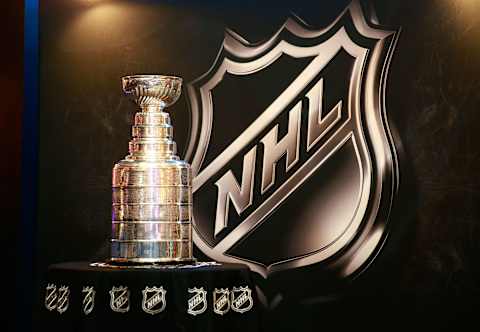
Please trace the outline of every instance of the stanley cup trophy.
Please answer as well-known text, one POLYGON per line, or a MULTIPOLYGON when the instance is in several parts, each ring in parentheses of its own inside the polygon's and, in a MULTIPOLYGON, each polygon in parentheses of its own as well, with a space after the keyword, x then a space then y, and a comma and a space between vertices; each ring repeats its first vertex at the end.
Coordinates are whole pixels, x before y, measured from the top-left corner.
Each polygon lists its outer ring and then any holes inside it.
POLYGON ((192 257, 192 177, 190 165, 177 156, 176 144, 173 140, 173 129, 167 107, 175 103, 181 94, 182 79, 178 77, 155 75, 135 75, 122 78, 123 92, 140 107, 140 111, 136 113, 129 148, 129 154, 113 166, 112 189, 112 221, 111 256, 109 260, 98 262, 65 262, 49 266, 44 294, 44 326, 50 330, 69 331, 64 328, 70 326, 79 331, 87 331, 89 327, 107 324, 110 330, 129 331, 141 326, 147 329, 162 327, 174 331, 221 331, 226 326, 234 326, 236 331, 257 331, 254 285, 247 266, 239 264, 221 263, 212 261, 198 262, 192 257), (217 316, 224 316, 220 325, 214 322, 217 316), (148 316, 157 316, 158 319, 143 319, 148 316), (123 319, 117 320, 119 314, 123 314, 123 319), (126 314, 132 310, 134 315, 126 314))
POLYGON ((191 166, 177 156, 176 144, 173 140, 173 128, 166 108, 176 102, 181 93, 182 79, 178 77, 157 75, 135 75, 121 78, 124 93, 140 107, 141 111, 136 113, 132 132, 133 137, 129 144, 129 155, 114 165, 112 183, 112 224, 111 257, 112 263, 184 263, 193 262, 191 218, 192 207, 191 166))

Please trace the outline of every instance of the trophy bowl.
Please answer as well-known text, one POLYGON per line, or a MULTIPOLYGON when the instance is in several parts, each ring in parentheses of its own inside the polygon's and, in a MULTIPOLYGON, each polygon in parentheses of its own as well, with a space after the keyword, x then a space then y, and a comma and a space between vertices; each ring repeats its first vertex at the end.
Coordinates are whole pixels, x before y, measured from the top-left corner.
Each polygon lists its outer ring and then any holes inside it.
POLYGON ((124 94, 132 100, 143 109, 147 110, 160 108, 160 110, 166 107, 173 105, 178 99, 180 97, 182 84, 182 78, 174 76, 164 75, 153 75, 132 75, 122 77, 122 86, 124 94))

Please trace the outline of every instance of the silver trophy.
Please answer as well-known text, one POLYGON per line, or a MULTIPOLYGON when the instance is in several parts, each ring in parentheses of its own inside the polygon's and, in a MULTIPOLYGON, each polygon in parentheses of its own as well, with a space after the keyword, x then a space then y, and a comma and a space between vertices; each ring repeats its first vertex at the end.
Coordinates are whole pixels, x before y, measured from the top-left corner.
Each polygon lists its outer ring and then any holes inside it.
POLYGON ((192 202, 191 172, 190 165, 177 156, 176 144, 173 140, 173 128, 166 108, 176 102, 181 93, 182 79, 178 77, 157 75, 135 75, 122 78, 123 92, 129 97, 142 109, 136 114, 132 132, 133 137, 129 144, 129 155, 114 165, 112 183, 112 224, 111 257, 112 262, 127 263, 169 263, 194 261, 192 254, 192 233, 191 224, 192 202))

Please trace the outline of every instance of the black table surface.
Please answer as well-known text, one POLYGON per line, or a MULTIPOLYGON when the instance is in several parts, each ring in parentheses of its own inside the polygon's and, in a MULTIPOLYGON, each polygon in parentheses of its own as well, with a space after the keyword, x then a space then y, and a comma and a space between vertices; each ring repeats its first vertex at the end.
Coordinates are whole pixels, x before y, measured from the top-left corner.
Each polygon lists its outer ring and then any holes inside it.
POLYGON ((50 330, 73 331, 132 331, 136 328, 154 328, 158 331, 257 331, 259 327, 259 306, 249 269, 244 265, 207 262, 185 265, 127 266, 115 266, 104 263, 70 262, 49 266, 41 296, 43 304, 41 326, 50 330))

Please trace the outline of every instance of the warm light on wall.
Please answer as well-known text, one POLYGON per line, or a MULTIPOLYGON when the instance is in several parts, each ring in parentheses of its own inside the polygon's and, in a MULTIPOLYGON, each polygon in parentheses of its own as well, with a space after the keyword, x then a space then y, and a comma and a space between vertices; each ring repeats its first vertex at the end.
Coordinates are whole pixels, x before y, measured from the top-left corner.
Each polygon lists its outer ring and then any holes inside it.
POLYGON ((61 44, 62 48, 69 50, 77 49, 79 47, 95 51, 109 47, 114 47, 127 44, 147 33, 144 28, 144 22, 152 20, 152 12, 151 7, 132 2, 97 0, 85 0, 96 4, 87 7, 70 23, 64 34, 61 44))
POLYGON ((448 8, 449 14, 454 18, 460 19, 477 20, 480 12, 480 1, 476 0, 450 0, 445 2, 448 8))
POLYGON ((455 38, 461 38, 465 46, 472 45, 478 45, 478 38, 480 38, 480 0, 446 0, 439 2, 438 11, 439 9, 438 18, 438 22, 439 26, 449 26, 451 35, 455 38))

